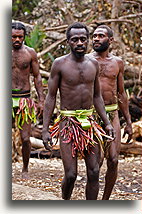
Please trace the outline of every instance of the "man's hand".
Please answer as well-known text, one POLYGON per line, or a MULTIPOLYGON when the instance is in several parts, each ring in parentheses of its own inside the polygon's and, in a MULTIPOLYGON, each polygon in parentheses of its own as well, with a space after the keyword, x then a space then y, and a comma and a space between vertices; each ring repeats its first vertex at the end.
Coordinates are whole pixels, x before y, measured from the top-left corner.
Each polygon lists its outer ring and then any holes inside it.
POLYGON ((132 138, 132 133, 133 135, 132 130, 132 125, 131 124, 127 124, 125 128, 124 127, 124 132, 123 136, 124 138, 126 134, 128 134, 128 138, 126 142, 127 143, 129 143, 132 138))
POLYGON ((112 137, 113 141, 115 139, 116 135, 116 133, 114 129, 111 124, 107 124, 109 125, 106 125, 105 129, 107 134, 111 137, 112 137))
POLYGON ((42 135, 43 143, 46 150, 51 150, 52 145, 53 145, 51 136, 49 132, 47 130, 46 132, 44 131, 43 130, 42 135), (49 143, 50 141, 50 145, 49 147, 49 143))

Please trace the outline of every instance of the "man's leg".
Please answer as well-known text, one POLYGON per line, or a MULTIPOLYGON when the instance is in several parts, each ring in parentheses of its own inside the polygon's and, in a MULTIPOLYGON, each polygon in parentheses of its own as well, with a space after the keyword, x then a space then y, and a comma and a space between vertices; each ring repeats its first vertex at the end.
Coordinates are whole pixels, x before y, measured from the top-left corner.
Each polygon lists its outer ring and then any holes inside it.
POLYGON ((99 190, 99 174, 100 153, 99 147, 97 144, 95 148, 93 148, 93 153, 88 154, 87 152, 85 156, 85 160, 87 171, 87 176, 86 193, 86 200, 97 200, 97 198, 99 190))
POLYGON ((71 147, 71 143, 65 143, 61 142, 60 145, 61 155, 63 163, 64 169, 64 177, 62 181, 62 198, 65 200, 70 200, 71 195, 73 190, 75 181, 77 176, 77 157, 72 157, 71 147))
MULTIPOLYGON (((62 198, 65 200, 70 200, 71 195, 73 190, 75 181, 77 176, 77 155, 76 157, 72 157, 72 146, 71 142, 69 143, 64 143, 63 141, 65 140, 63 135, 63 137, 60 136, 60 147, 61 155, 63 163, 64 169, 64 177, 62 181, 62 198)), ((66 122, 66 120, 60 123, 60 129, 61 129, 65 126, 66 122)))
POLYGON ((29 124, 25 123, 24 124, 22 127, 24 129, 20 130, 20 131, 22 143, 22 155, 23 161, 22 176, 23 179, 28 179, 28 167, 30 155, 31 149, 30 134, 31 136, 31 123, 29 120, 29 124))
POLYGON ((121 140, 120 125, 118 116, 117 113, 114 119, 112 124, 114 128, 116 131, 116 137, 114 141, 112 142, 111 143, 109 150, 109 155, 107 159, 107 170, 105 178, 105 187, 103 196, 102 200, 109 200, 109 198, 111 194, 113 188, 115 184, 117 178, 118 162, 118 158, 120 150, 121 140))

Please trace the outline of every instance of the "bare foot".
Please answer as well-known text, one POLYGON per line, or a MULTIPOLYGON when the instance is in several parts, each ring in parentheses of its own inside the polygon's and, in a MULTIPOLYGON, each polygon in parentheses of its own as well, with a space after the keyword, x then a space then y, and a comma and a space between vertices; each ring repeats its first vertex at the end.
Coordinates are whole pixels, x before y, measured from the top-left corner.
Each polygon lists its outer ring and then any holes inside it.
POLYGON ((25 180, 29 180, 29 177, 28 172, 22 172, 22 179, 25 180))

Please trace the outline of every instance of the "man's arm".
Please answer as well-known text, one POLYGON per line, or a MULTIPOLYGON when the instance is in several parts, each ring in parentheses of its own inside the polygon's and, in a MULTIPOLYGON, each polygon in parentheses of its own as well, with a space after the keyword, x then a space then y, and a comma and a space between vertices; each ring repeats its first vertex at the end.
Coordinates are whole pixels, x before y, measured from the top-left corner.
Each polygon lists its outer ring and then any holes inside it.
POLYGON ((49 140, 51 145, 52 144, 51 137, 49 133, 49 126, 51 118, 52 115, 55 107, 56 101, 56 97, 59 84, 59 80, 60 78, 58 68, 58 64, 57 60, 55 60, 52 66, 50 76, 48 82, 48 93, 45 100, 43 115, 43 125, 42 136, 44 145, 46 149, 47 149, 51 148, 48 146, 48 142, 49 140))
POLYGON ((103 121, 105 125, 105 128, 108 133, 111 137, 115 138, 115 131, 112 126, 106 114, 105 107, 104 108, 104 103, 101 93, 99 79, 99 68, 97 63, 96 68, 97 68, 97 72, 94 84, 94 106, 97 112, 103 121))
POLYGON ((42 80, 39 70, 39 65, 37 55, 35 51, 33 50, 35 49, 30 49, 30 51, 32 58, 31 67, 34 78, 34 82, 35 86, 39 99, 40 103, 44 104, 43 103, 44 101, 43 88, 42 84, 42 80))
POLYGON ((43 91, 42 80, 39 70, 39 65, 37 55, 34 49, 30 48, 29 47, 29 51, 30 53, 32 58, 31 65, 31 70, 33 74, 34 78, 34 82, 36 90, 38 95, 39 101, 37 106, 38 110, 39 114, 38 112, 38 116, 42 115, 43 111, 44 99, 43 91))
POLYGON ((122 113, 124 117, 126 122, 126 126, 124 130, 124 133, 123 138, 127 133, 128 135, 127 143, 128 142, 132 139, 132 127, 131 118, 129 112, 129 106, 127 97, 124 87, 124 82, 123 78, 124 72, 124 66, 122 61, 120 60, 118 61, 119 67, 119 71, 120 69, 119 74, 117 80, 117 86, 118 98, 118 102, 119 108, 122 113))

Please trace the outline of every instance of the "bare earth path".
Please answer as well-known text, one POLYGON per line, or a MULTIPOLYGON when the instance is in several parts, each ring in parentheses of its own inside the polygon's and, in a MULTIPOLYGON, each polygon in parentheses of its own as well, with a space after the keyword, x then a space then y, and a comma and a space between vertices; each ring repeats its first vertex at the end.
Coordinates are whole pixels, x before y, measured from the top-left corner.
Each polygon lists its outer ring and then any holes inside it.
MULTIPOLYGON (((29 170, 30 176, 30 180, 26 181, 22 181, 20 174, 22 166, 22 162, 18 163, 18 162, 12 164, 12 200, 61 200, 61 183, 63 176, 63 168, 61 159, 54 158, 50 159, 39 159, 31 158, 30 161, 29 170)), ((117 181, 111 196, 109 200, 142 200, 142 187, 141 182, 142 178, 141 163, 141 156, 124 157, 121 155, 119 159, 119 172, 117 181)), ((78 175, 72 195, 71 200, 85 200, 86 171, 84 160, 78 160, 78 175)), ((106 169, 106 160, 101 168, 100 179, 100 190, 98 200, 101 200, 104 184, 104 176, 106 169)))

